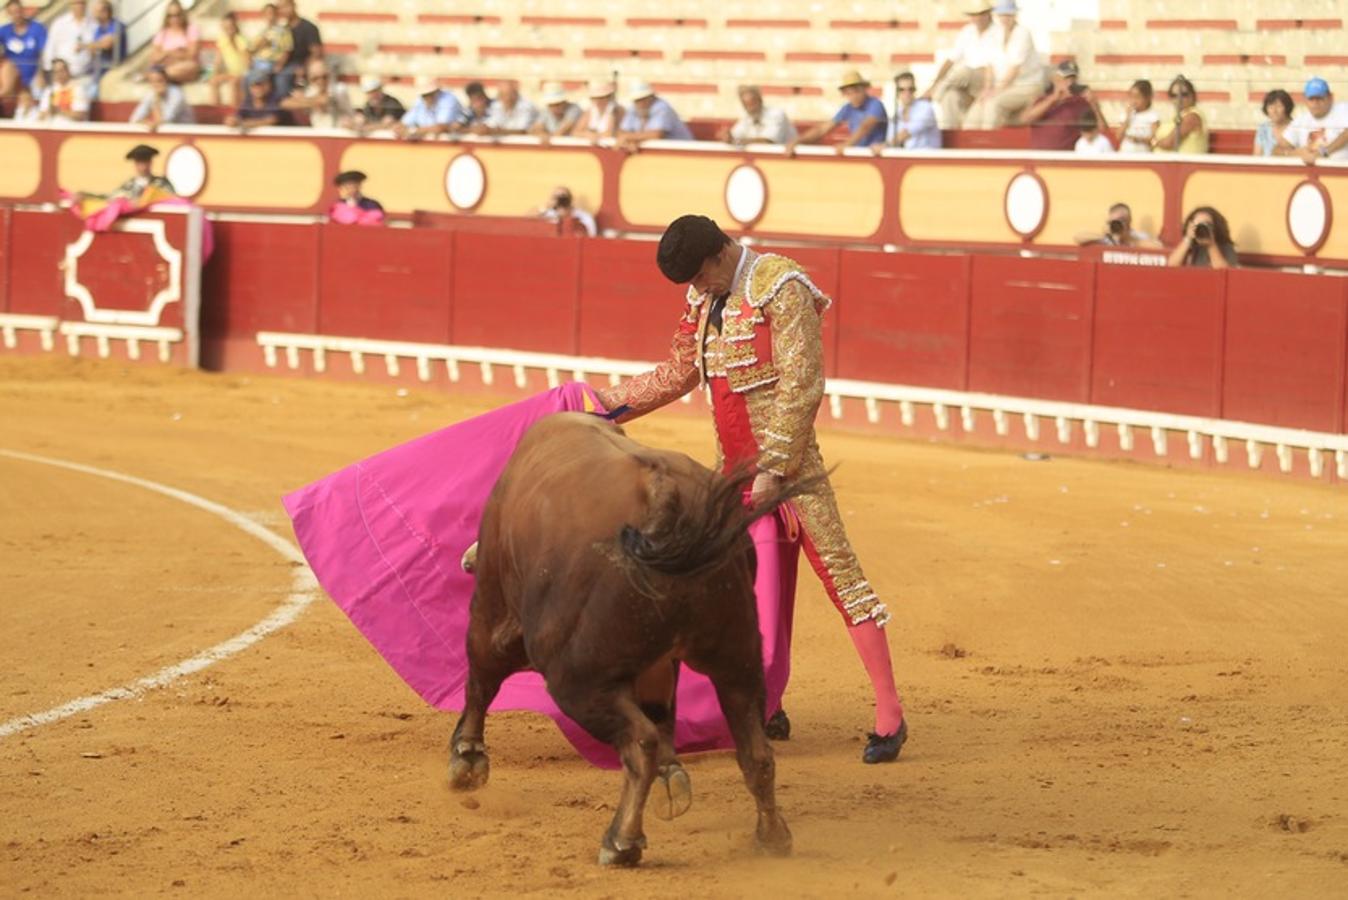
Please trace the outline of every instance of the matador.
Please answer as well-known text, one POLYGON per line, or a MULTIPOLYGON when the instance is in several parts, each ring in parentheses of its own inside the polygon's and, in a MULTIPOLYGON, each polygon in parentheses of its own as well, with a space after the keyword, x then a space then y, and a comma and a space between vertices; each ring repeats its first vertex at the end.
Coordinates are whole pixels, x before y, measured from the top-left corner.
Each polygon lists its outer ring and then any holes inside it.
POLYGON ((888 644, 883 629, 891 615, 866 578, 848 540, 815 436, 814 422, 824 391, 821 319, 830 302, 798 263, 782 255, 757 253, 732 241, 710 218, 690 215, 675 220, 661 237, 657 257, 659 268, 672 283, 687 284, 686 306, 673 339, 669 358, 647 373, 596 393, 608 411, 619 423, 649 413, 704 385, 710 393, 717 436, 718 466, 727 471, 744 464, 754 471, 753 493, 765 492, 778 479, 819 479, 818 488, 794 501, 803 531, 805 552, 827 593, 843 617, 875 692, 875 727, 862 754, 865 763, 894 761, 908 735, 902 705, 895 687, 888 644))

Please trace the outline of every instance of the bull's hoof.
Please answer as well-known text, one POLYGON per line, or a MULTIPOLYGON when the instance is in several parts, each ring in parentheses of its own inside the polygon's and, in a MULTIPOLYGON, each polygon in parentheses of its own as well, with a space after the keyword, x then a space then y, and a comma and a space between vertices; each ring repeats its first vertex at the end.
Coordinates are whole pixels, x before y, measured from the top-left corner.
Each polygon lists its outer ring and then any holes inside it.
POLYGON ((487 783, 490 769, 489 758, 482 743, 470 741, 462 741, 454 744, 451 750, 449 770, 449 782, 451 789, 458 791, 469 791, 478 789, 487 783))
POLYGON ((639 865, 646 842, 644 838, 639 839, 629 846, 620 848, 617 843, 606 835, 601 845, 598 856, 598 863, 603 866, 610 866, 633 867, 639 865))
POLYGON ((791 856, 793 849, 793 839, 790 831, 785 822, 779 815, 766 822, 760 819, 756 835, 756 849, 760 854, 781 857, 791 856))
POLYGON ((661 767, 648 799, 648 806, 659 819, 670 820, 682 815, 688 811, 692 802, 692 793, 690 777, 678 762, 661 767))

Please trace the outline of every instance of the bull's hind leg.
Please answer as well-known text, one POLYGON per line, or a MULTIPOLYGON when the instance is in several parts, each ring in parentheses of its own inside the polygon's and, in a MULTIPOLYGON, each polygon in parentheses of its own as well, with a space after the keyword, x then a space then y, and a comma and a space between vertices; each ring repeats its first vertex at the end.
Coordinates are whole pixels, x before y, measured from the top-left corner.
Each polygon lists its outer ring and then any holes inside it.
POLYGON ((658 662, 639 677, 637 683, 637 694, 641 710, 656 726, 659 737, 659 748, 657 756, 657 777, 649 801, 652 810, 660 819, 669 820, 688 812, 692 801, 691 780, 676 756, 675 737, 677 686, 680 664, 677 660, 665 659, 658 662))
POLYGON ((480 617, 475 598, 467 642, 469 669, 465 690, 465 706, 450 741, 449 784, 453 790, 474 790, 487 783, 490 768, 484 740, 485 714, 505 679, 528 665, 522 637, 518 634, 497 635, 495 628, 480 617))
POLYGON ((775 798, 775 764, 774 755, 764 729, 764 692, 761 669, 751 666, 730 668, 711 675, 723 712, 735 742, 738 762, 750 791, 756 800, 758 816, 756 834, 757 844, 760 851, 783 856, 791 854, 792 834, 777 808, 775 798))

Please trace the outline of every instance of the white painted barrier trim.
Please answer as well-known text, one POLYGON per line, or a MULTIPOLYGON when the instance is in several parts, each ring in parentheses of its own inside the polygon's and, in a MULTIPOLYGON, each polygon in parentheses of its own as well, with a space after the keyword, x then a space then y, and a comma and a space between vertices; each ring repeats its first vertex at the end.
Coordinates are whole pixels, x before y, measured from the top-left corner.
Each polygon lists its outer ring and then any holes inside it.
POLYGON ((131 699, 190 675, 237 654, 291 623, 316 598, 318 586, 299 549, 288 541, 236 511, 192 493, 155 482, 109 470, 22 452, 0 448, 0 457, 56 467, 132 485, 166 496, 215 515, 264 543, 286 559, 298 564, 293 574, 291 593, 273 612, 247 630, 196 655, 141 679, 95 694, 79 698, 45 711, 22 716, 0 723, 0 739, 86 712, 113 701, 131 699))
MULTIPOLYGON (((1122 449, 1130 452, 1133 446, 1132 427, 1150 430, 1154 452, 1165 457, 1170 449, 1164 433, 1174 431, 1186 433, 1185 451, 1191 458, 1201 458, 1205 439, 1212 440, 1217 457, 1225 456, 1225 441, 1244 441, 1253 446, 1272 445, 1277 451, 1280 467, 1285 472, 1292 470, 1292 447, 1306 452, 1313 472, 1323 471, 1318 453, 1333 452, 1339 477, 1348 479, 1348 435, 1151 411, 903 385, 830 378, 824 387, 833 419, 841 417, 843 398, 864 400, 869 421, 881 420, 881 401, 898 404, 904 426, 913 425, 916 405, 930 406, 938 429, 949 430, 951 408, 958 410, 962 429, 974 431, 977 411, 991 413, 997 435, 1005 436, 1010 430, 1009 415, 1022 418, 1026 437, 1035 441, 1041 440, 1040 418, 1053 420, 1053 439, 1066 444, 1079 421, 1090 446, 1097 446, 1100 424, 1117 425, 1122 449)), ((327 353, 350 353, 354 371, 363 373, 365 356, 382 357, 389 374, 397 374, 399 358, 415 359, 420 380, 429 381, 431 360, 445 362, 451 381, 458 381, 460 363, 475 363, 481 366, 484 383, 492 383, 494 365, 512 368, 518 385, 522 369, 540 369, 546 373, 549 386, 558 383, 559 376, 607 375, 612 384, 617 378, 648 372, 653 363, 479 347, 467 347, 307 334, 260 332, 255 336, 269 368, 278 366, 277 350, 284 351, 288 368, 299 369, 301 350, 312 351, 314 370, 325 372, 327 353)), ((1248 461, 1252 468, 1259 464, 1252 449, 1248 461)))

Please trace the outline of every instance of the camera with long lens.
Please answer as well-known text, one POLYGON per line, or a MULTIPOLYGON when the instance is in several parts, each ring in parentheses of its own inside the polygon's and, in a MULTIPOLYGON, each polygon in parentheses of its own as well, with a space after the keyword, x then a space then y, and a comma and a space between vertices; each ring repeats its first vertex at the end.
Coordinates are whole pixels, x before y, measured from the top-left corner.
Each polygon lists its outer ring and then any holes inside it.
POLYGON ((1126 229, 1123 221, 1119 219, 1111 219, 1108 224, 1108 229, 1111 235, 1117 238, 1122 237, 1125 233, 1126 229))
POLYGON ((1209 224, 1204 222, 1196 225, 1194 230, 1195 238, 1201 240, 1211 240, 1213 236, 1212 228, 1209 224))

